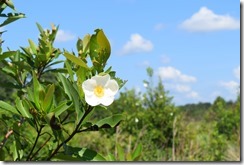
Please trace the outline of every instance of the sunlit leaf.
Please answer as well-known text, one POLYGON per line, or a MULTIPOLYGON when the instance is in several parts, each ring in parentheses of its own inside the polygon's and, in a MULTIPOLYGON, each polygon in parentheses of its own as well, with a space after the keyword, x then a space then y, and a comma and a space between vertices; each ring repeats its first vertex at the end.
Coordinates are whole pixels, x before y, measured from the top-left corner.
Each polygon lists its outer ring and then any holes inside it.
POLYGON ((103 57, 105 62, 106 62, 110 55, 111 51, 110 43, 109 42, 103 31, 104 30, 96 30, 98 31, 97 34, 97 41, 99 45, 99 50, 97 51, 102 52, 103 52, 103 57))
POLYGON ((54 112, 56 117, 58 117, 60 115, 69 108, 71 107, 72 103, 71 101, 65 101, 61 103, 57 106, 57 107, 52 110, 51 112, 54 112))
POLYGON ((55 89, 55 85, 53 84, 47 87, 47 91, 43 102, 43 108, 45 112, 49 112, 49 110, 53 102, 53 98, 55 89))
POLYGON ((109 117, 103 119, 99 121, 94 125, 96 125, 100 128, 111 128, 115 127, 123 120, 124 116, 120 114, 115 114, 117 115, 113 115, 109 117))
POLYGON ((64 56, 71 61, 76 64, 87 69, 89 69, 89 68, 86 63, 79 58, 67 52, 64 52, 64 56))
POLYGON ((23 116, 28 118, 32 118, 32 116, 29 112, 29 109, 26 109, 23 105, 21 100, 19 99, 21 98, 18 98, 15 100, 16 106, 19 111, 23 116))
POLYGON ((117 144, 116 148, 117 146, 117 150, 118 156, 119 161, 125 161, 124 151, 122 147, 121 148, 120 144, 117 144))
POLYGON ((91 37, 88 33, 83 39, 83 52, 87 52, 87 51, 89 47, 90 39, 91 37))
POLYGON ((33 41, 29 39, 28 41, 30 45, 31 50, 33 54, 37 55, 36 47, 37 49, 37 47, 33 41))
POLYGON ((4 53, 0 55, 0 61, 11 56, 15 55, 16 53, 16 51, 8 51, 6 52, 2 52, 4 53))
POLYGON ((3 110, 11 112, 17 114, 19 114, 16 108, 15 108, 9 104, 3 101, 0 101, 0 110, 3 110))
POLYGON ((20 13, 18 14, 14 15, 16 16, 11 16, 6 19, 1 25, 0 23, 0 27, 2 27, 17 20, 21 18, 24 18, 26 16, 24 14, 20 13))
POLYGON ((106 161, 106 160, 103 156, 92 150, 86 148, 82 148, 78 153, 82 160, 89 161, 106 161))
POLYGON ((142 145, 140 142, 132 154, 132 160, 136 160, 141 156, 142 150, 142 145))

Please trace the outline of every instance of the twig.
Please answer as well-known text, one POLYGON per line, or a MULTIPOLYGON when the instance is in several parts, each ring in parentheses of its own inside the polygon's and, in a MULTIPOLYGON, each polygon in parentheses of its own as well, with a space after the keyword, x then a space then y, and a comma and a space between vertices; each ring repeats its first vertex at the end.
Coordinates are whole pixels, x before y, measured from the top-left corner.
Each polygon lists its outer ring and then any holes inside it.
POLYGON ((50 160, 53 156, 55 156, 61 147, 72 139, 76 134, 77 133, 79 133, 79 128, 83 121, 90 112, 92 111, 93 107, 89 106, 85 113, 80 120, 75 129, 69 137, 60 144, 59 144, 55 150, 53 152, 46 160, 50 160))
POLYGON ((33 154, 30 158, 31 161, 33 157, 34 158, 37 154, 47 143, 52 137, 53 136, 49 135, 49 138, 42 144, 38 150, 34 153, 33 154))
MULTIPOLYGON (((6 143, 8 139, 14 132, 14 130, 12 129, 10 130, 6 133, 6 134, 4 138, 0 144, 0 149, 2 149, 6 143)), ((19 128, 25 120, 24 119, 23 117, 18 124, 19 128)))
POLYGON ((28 155, 26 160, 28 161, 31 160, 31 155, 35 148, 37 144, 39 138, 42 130, 43 128, 43 126, 41 126, 37 133, 37 137, 36 138, 33 146, 29 154, 30 155, 28 155))

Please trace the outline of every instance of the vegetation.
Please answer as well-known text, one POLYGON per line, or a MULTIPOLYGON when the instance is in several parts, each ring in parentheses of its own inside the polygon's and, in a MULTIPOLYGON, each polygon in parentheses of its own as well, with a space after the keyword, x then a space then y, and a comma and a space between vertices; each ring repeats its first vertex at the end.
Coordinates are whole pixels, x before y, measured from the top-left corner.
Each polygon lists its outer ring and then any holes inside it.
MULTIPOLYGON (((37 24, 40 33, 37 45, 29 39, 29 46, 14 50, 0 51, 0 161, 40 161, 44 160, 55 161, 185 161, 240 161, 240 93, 235 101, 227 101, 218 96, 213 103, 188 104, 183 106, 175 106, 173 98, 165 89, 161 80, 153 82, 154 73, 151 67, 147 68, 148 79, 143 81, 146 87, 145 92, 137 92, 133 89, 125 89, 111 105, 107 106, 102 105, 92 106, 85 101, 86 94, 81 85, 92 78, 106 75, 111 78, 110 88, 117 92, 116 83, 120 89, 126 82, 117 77, 111 67, 105 67, 110 55, 110 45, 102 29, 97 29, 94 34, 88 35, 77 41, 77 52, 62 51, 52 46, 59 27, 53 25, 51 29, 43 30, 41 25, 37 24), (62 62, 63 67, 57 69, 54 65, 62 62), (57 60, 60 55, 67 57, 64 61, 57 60)), ((5 1, 0 1, 1 9, 1 16, 5 18, 0 27, 24 17, 23 13, 3 14, 5 8, 15 9, 11 0, 5 1)), ((99 85, 96 91, 101 98, 105 89, 99 85)), ((89 82, 86 89, 89 94, 89 82)), ((106 105, 109 103, 103 101, 106 105)))

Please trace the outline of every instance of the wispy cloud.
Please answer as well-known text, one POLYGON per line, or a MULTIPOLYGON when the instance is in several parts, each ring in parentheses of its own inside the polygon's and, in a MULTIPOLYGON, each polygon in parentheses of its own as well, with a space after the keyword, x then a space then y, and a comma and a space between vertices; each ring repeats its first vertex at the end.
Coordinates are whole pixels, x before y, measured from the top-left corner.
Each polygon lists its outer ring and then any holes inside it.
POLYGON ((194 91, 192 91, 188 93, 187 92, 186 97, 194 99, 196 99, 200 97, 198 93, 194 91))
POLYGON ((198 93, 191 88, 190 83, 193 83, 197 81, 196 77, 184 74, 179 70, 171 66, 166 66, 168 67, 159 67, 157 71, 157 73, 159 76, 164 82, 165 87, 171 91, 171 90, 177 93, 178 96, 183 98, 194 99, 199 99, 200 97, 198 93))
POLYGON ((194 99, 198 99, 200 97, 198 93, 197 92, 192 90, 190 86, 188 84, 184 84, 176 82, 172 83, 166 83, 164 84, 166 88, 167 88, 171 91, 175 91, 176 92, 182 97, 184 97, 194 99))
POLYGON ((162 79, 163 80, 173 80, 181 82, 196 82, 197 79, 193 76, 191 76, 181 73, 181 71, 173 67, 169 66, 167 67, 160 67, 158 70, 158 74, 162 79))
POLYGON ((234 76, 238 79, 240 79, 240 66, 239 66, 237 67, 233 70, 233 72, 234 76))
POLYGON ((174 87, 176 91, 181 92, 179 93, 190 92, 191 90, 190 86, 186 85, 178 84, 177 83, 174 87))
POLYGON ((144 38, 139 34, 135 33, 136 34, 132 34, 129 41, 124 45, 122 50, 121 53, 121 54, 125 55, 126 54, 139 53, 143 53, 152 51, 153 47, 153 43, 151 41, 144 38))
POLYGON ((206 7, 201 7, 199 11, 191 16, 192 17, 188 19, 183 22, 180 26, 182 28, 189 31, 194 32, 204 32, 208 31, 227 30, 232 30, 239 29, 240 27, 240 21, 228 15, 220 15, 216 14, 212 11, 206 7))
POLYGON ((154 30, 159 31, 163 29, 164 27, 165 29, 165 25, 163 23, 159 23, 154 26, 154 30))
POLYGON ((162 55, 161 58, 161 62, 165 64, 170 62, 170 58, 166 55, 162 55))
POLYGON ((64 42, 69 41, 75 39, 76 36, 70 32, 69 31, 59 30, 58 30, 56 38, 57 43, 58 42, 64 42))
POLYGON ((240 87, 239 83, 238 83, 234 81, 230 81, 226 82, 222 81, 219 83, 220 85, 221 86, 228 90, 230 93, 235 94, 239 91, 239 85, 240 87))

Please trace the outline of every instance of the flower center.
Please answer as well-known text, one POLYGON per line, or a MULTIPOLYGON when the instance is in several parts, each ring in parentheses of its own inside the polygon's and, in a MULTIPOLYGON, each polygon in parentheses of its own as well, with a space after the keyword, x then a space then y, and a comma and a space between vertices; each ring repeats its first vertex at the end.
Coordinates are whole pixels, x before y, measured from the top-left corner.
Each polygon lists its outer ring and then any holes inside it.
POLYGON ((98 85, 98 87, 97 85, 94 89, 94 94, 98 97, 103 97, 104 95, 104 88, 103 87, 98 85))

